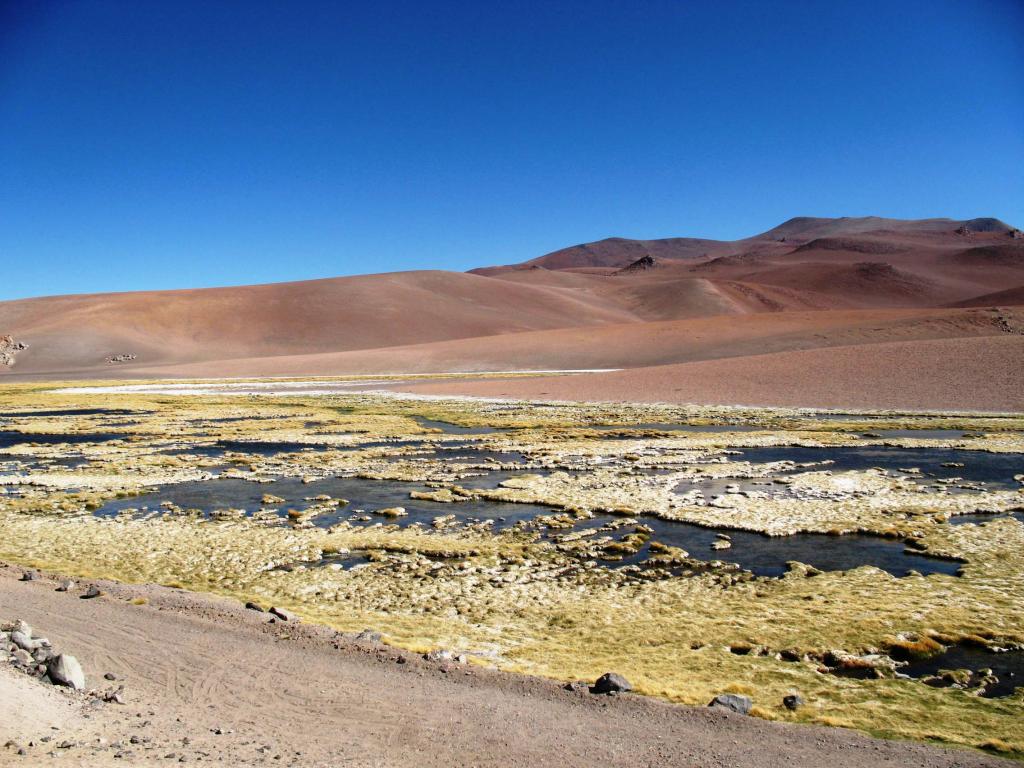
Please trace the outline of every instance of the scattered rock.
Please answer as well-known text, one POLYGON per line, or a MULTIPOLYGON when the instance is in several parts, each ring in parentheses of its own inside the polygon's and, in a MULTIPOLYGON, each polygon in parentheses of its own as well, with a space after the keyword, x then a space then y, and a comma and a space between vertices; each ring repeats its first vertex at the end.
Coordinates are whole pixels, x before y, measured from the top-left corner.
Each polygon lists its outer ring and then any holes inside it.
POLYGON ((90 585, 86 592, 80 597, 83 599, 91 599, 99 597, 105 594, 98 586, 94 585, 90 585))
POLYGON ((38 639, 34 639, 28 634, 20 630, 16 630, 10 634, 10 641, 20 649, 30 653, 44 646, 43 640, 38 639))
POLYGON ((590 687, 586 681, 578 680, 576 681, 571 681, 565 684, 563 688, 568 691, 579 693, 587 692, 590 687))
POLYGON ((444 649, 434 649, 425 654, 424 657, 427 661, 438 663, 445 662, 450 662, 455 660, 455 655, 450 650, 444 649))
POLYGON ((127 362, 135 360, 138 357, 134 354, 128 353, 121 353, 123 354, 112 355, 105 358, 105 362, 108 364, 114 364, 127 362))
POLYGON ((123 686, 114 691, 107 691, 102 696, 103 701, 109 703, 114 703, 122 705, 125 704, 125 700, 123 696, 123 686))
POLYGON ((245 608, 251 610, 259 612, 264 612, 264 608, 258 604, 251 601, 245 602, 245 608))
POLYGON ((657 266, 657 260, 653 257, 649 255, 644 255, 631 263, 615 272, 616 275, 647 271, 657 266))
POLYGON ((272 607, 268 610, 270 614, 283 621, 297 621, 297 617, 292 613, 284 609, 276 607, 272 607))
POLYGON ((727 693, 715 696, 708 706, 724 708, 743 715, 748 715, 753 705, 752 700, 748 697, 743 695, 727 693))
POLYGON ((15 358, 17 353, 29 347, 26 343, 15 341, 13 337, 9 335, 2 335, 0 338, 0 365, 9 367, 15 365, 15 358))
POLYGON ((60 585, 56 589, 57 592, 68 592, 72 590, 76 587, 76 583, 71 579, 62 581, 60 585))
POLYGON ((797 694, 793 694, 783 697, 783 704, 788 710, 795 711, 805 703, 803 698, 797 694))
POLYGON ((83 690, 85 686, 85 677, 80 665, 75 657, 65 654, 59 654, 50 660, 48 664, 48 673, 52 682, 78 690, 83 690))
POLYGON ((596 694, 608 694, 632 691, 632 686, 626 678, 619 674, 614 672, 608 672, 597 679, 590 691, 596 694))
POLYGON ((355 639, 357 642, 361 642, 375 644, 380 643, 382 639, 382 633, 369 629, 365 629, 357 635, 355 639))
POLYGON ((30 571, 24 571, 21 577, 20 581, 26 582, 35 580, 35 576, 34 572, 30 571))

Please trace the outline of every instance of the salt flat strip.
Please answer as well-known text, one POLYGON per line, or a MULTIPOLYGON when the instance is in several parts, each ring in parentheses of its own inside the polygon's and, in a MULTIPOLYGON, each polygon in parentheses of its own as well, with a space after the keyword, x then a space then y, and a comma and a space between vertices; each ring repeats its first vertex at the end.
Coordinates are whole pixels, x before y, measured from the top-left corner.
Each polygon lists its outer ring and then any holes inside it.
MULTIPOLYGON (((412 381, 430 381, 445 376, 458 376, 462 372, 453 372, 445 374, 396 374, 394 378, 362 379, 273 381, 205 380, 198 382, 132 384, 88 387, 69 387, 52 390, 59 394, 97 394, 140 393, 174 395, 273 395, 277 396, 296 395, 328 395, 355 389, 407 384, 412 381)), ((558 370, 525 370, 478 372, 464 374, 465 378, 500 375, 564 375, 609 372, 619 369, 562 369, 558 370)), ((382 393, 388 390, 368 390, 382 393)))

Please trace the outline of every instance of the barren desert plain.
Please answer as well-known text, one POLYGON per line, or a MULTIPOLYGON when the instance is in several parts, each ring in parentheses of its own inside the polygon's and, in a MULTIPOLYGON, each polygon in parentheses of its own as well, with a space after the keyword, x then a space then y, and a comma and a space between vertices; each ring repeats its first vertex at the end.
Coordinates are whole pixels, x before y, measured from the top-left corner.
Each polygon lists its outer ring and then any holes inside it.
POLYGON ((1002 765, 1024 756, 1024 241, 1018 229, 994 219, 868 219, 794 219, 748 240, 609 240, 565 249, 518 265, 454 272, 410 272, 222 289, 49 297, 0 302, 0 765, 88 765, 204 762, 309 765, 1002 765), (72 655, 84 680, 51 687, 72 655))

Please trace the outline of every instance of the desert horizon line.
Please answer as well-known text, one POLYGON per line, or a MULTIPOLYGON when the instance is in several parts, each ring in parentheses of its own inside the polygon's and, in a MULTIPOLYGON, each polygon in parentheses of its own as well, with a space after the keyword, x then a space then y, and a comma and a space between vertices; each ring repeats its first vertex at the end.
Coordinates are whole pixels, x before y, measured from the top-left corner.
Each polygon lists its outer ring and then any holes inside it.
MULTIPOLYGON (((422 272, 440 272, 456 274, 479 274, 480 270, 496 269, 533 262, 569 249, 610 242, 654 243, 685 240, 704 241, 710 243, 740 243, 765 237, 773 232, 791 224, 808 221, 864 221, 897 222, 903 224, 945 223, 966 225, 975 222, 986 222, 990 226, 1001 226, 1012 232, 1020 231, 1017 226, 998 216, 978 216, 967 218, 932 216, 917 218, 901 218, 869 214, 861 216, 821 216, 799 215, 790 217, 775 226, 752 235, 731 240, 685 234, 660 237, 631 237, 614 234, 591 240, 580 241, 534 256, 527 256, 523 261, 500 264, 487 263, 461 270, 437 268, 427 266, 411 269, 325 274, 318 276, 251 282, 151 287, 139 287, 113 291, 76 291, 50 294, 44 293, 0 299, 0 303, 69 297, 119 295, 138 293, 168 293, 257 287, 395 274, 410 274, 422 272)), ((870 234, 866 231, 858 234, 870 234)))

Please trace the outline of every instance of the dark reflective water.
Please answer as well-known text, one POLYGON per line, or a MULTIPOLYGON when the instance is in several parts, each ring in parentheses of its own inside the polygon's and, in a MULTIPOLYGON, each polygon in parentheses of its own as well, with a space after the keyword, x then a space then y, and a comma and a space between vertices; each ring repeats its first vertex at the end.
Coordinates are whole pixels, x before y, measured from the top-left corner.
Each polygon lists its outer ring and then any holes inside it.
POLYGON ((60 444, 99 443, 128 438, 126 434, 105 433, 86 433, 64 434, 50 433, 28 434, 10 431, 0 431, 0 448, 24 444, 60 444))
POLYGON ((38 410, 16 412, 18 411, 0 413, 0 418, 45 417, 100 415, 118 416, 139 414, 141 412, 124 409, 87 408, 80 409, 38 410))
POLYGON ((958 477, 970 482, 984 482, 994 488, 1017 489, 1021 484, 1013 479, 1014 475, 1024 472, 1024 454, 1004 454, 952 449, 918 448, 913 449, 879 446, 850 447, 846 446, 821 448, 797 446, 772 446, 736 449, 741 453, 736 459, 759 463, 768 463, 780 461, 807 462, 833 461, 823 469, 837 471, 864 470, 877 467, 894 473, 907 468, 919 468, 925 475, 934 478, 947 478, 958 477), (942 466, 950 463, 963 463, 962 467, 942 466))
MULTIPOLYGON (((139 497, 112 501, 95 513, 106 517, 125 509, 158 510, 162 501, 170 501, 184 509, 199 509, 208 514, 216 509, 241 508, 250 513, 264 507, 279 509, 281 515, 288 509, 302 510, 318 503, 313 497, 323 494, 349 500, 348 505, 313 518, 313 524, 324 527, 352 518, 357 509, 370 519, 353 522, 358 525, 395 524, 403 527, 415 523, 430 525, 435 517, 453 515, 458 522, 473 523, 492 519, 497 530, 557 512, 549 507, 478 500, 450 503, 410 499, 409 492, 431 490, 423 484, 353 478, 330 478, 306 484, 297 479, 283 479, 270 484, 233 479, 177 484, 139 497), (395 518, 372 514, 375 509, 402 506, 408 514, 395 518), (262 496, 269 493, 285 499, 284 503, 263 504, 262 496)), ((728 531, 733 546, 725 551, 710 548, 721 530, 644 516, 640 522, 654 530, 652 539, 685 549, 696 559, 734 562, 758 575, 775 577, 785 573, 788 561, 799 561, 824 570, 845 570, 870 564, 902 577, 910 572, 956 574, 960 564, 906 551, 901 542, 872 536, 854 535, 835 537, 819 534, 798 534, 779 538, 741 531, 728 531)), ((579 527, 597 527, 621 520, 609 514, 580 523, 579 527)), ((647 545, 636 555, 615 563, 614 567, 642 563, 649 554, 647 545)), ((492 473, 497 476, 466 481, 465 485, 496 482, 518 473, 492 473)), ((610 535, 619 538, 633 527, 629 526, 610 535)))
POLYGON ((281 453, 290 453, 306 451, 319 451, 326 450, 329 446, 297 442, 242 441, 232 440, 223 440, 218 442, 213 446, 207 447, 211 452, 216 451, 221 454, 228 452, 249 453, 264 456, 275 455, 281 453))
POLYGON ((811 413, 803 413, 794 418, 801 420, 816 421, 853 421, 868 422, 885 418, 881 416, 869 414, 862 414, 843 412, 815 412, 811 413))
POLYGON ((749 432, 762 431, 766 427, 744 424, 740 425, 724 424, 718 424, 704 425, 666 422, 647 422, 627 425, 588 425, 584 428, 596 431, 613 433, 607 437, 619 437, 623 439, 631 439, 636 436, 627 434, 631 431, 657 431, 670 432, 677 431, 697 433, 710 433, 749 432))
POLYGON ((170 501, 184 509, 199 509, 207 513, 217 509, 244 509, 250 513, 264 507, 280 509, 282 516, 287 509, 302 510, 319 503, 311 498, 323 494, 336 498, 347 499, 350 503, 338 510, 318 516, 311 521, 316 525, 326 527, 350 518, 359 509, 365 510, 372 519, 361 524, 395 524, 403 527, 415 523, 430 524, 435 517, 453 514, 460 522, 476 522, 488 519, 495 519, 495 528, 502 528, 552 512, 550 508, 532 505, 478 501, 448 503, 410 499, 410 492, 432 490, 421 483, 370 480, 358 478, 330 478, 306 484, 297 479, 284 479, 268 484, 235 479, 225 479, 172 485, 155 492, 130 499, 115 500, 102 507, 96 514, 106 516, 117 514, 120 510, 147 506, 151 510, 159 509, 160 502, 170 501), (373 510, 402 506, 408 515, 396 518, 373 515, 373 510), (286 499, 285 503, 263 504, 261 498, 266 493, 286 499))
POLYGON ((367 564, 371 561, 365 555, 358 551, 354 551, 347 553, 341 553, 326 555, 317 561, 303 561, 279 566, 271 570, 280 571, 293 571, 299 566, 314 568, 320 568, 331 567, 342 570, 349 570, 355 566, 367 564))
MULTIPOLYGON (((701 527, 696 525, 645 517, 639 521, 653 530, 652 540, 684 549, 693 557, 704 560, 719 560, 736 563, 759 576, 776 577, 786 573, 790 560, 804 563, 824 571, 848 570, 865 565, 875 566, 900 578, 915 570, 923 575, 938 574, 955 575, 961 566, 959 562, 925 556, 907 550, 902 542, 877 536, 854 534, 837 536, 804 533, 772 538, 758 533, 701 527), (728 550, 714 550, 711 545, 718 540, 717 533, 726 533, 733 544, 728 550)), ((637 554, 618 562, 617 566, 643 563, 649 553, 646 545, 637 554)), ((600 516, 594 524, 607 524, 616 519, 611 516, 600 516)))
POLYGON ((954 516, 949 519, 949 525, 980 524, 985 523, 1000 518, 1011 517, 1019 521, 1024 522, 1024 511, 1015 511, 1013 512, 991 513, 973 513, 954 516))
POLYGON ((1024 651, 1011 651, 1003 653, 994 653, 985 649, 958 645, 949 647, 946 651, 936 656, 925 659, 912 661, 907 666, 900 668, 899 672, 914 678, 918 678, 936 675, 942 670, 968 669, 976 673, 982 669, 991 669, 998 679, 998 683, 987 687, 982 695, 986 697, 998 697, 1011 695, 1018 686, 1024 686, 1024 651))
MULTIPOLYGON (((334 450, 350 451, 389 446, 416 446, 424 444, 422 440, 414 439, 405 440, 396 439, 365 442, 357 445, 331 445, 292 441, 267 441, 221 440, 211 445, 201 446, 193 446, 169 451, 171 455, 194 454, 212 457, 222 457, 226 452, 245 453, 267 457, 287 453, 334 450)), ((399 455, 395 460, 403 458, 399 455)))
POLYGON ((513 470, 487 471, 478 476, 463 478, 458 481, 458 485, 470 489, 482 489, 489 490, 498 488, 503 481, 526 474, 533 474, 541 476, 551 475, 551 470, 541 469, 513 470))
POLYGON ((496 462, 500 464, 522 464, 528 460, 523 453, 514 451, 499 451, 482 448, 457 446, 452 448, 438 448, 434 450, 398 455, 391 458, 395 461, 400 461, 422 459, 435 459, 456 464, 483 464, 496 462))
POLYGON ((861 436, 866 438, 899 439, 903 438, 944 440, 963 439, 968 433, 963 430, 947 429, 890 429, 888 430, 874 430, 861 436))
POLYGON ((438 420, 434 420, 419 416, 413 416, 412 418, 421 426, 425 428, 438 429, 447 434, 476 434, 478 435, 495 433, 501 430, 488 426, 465 426, 438 420))

